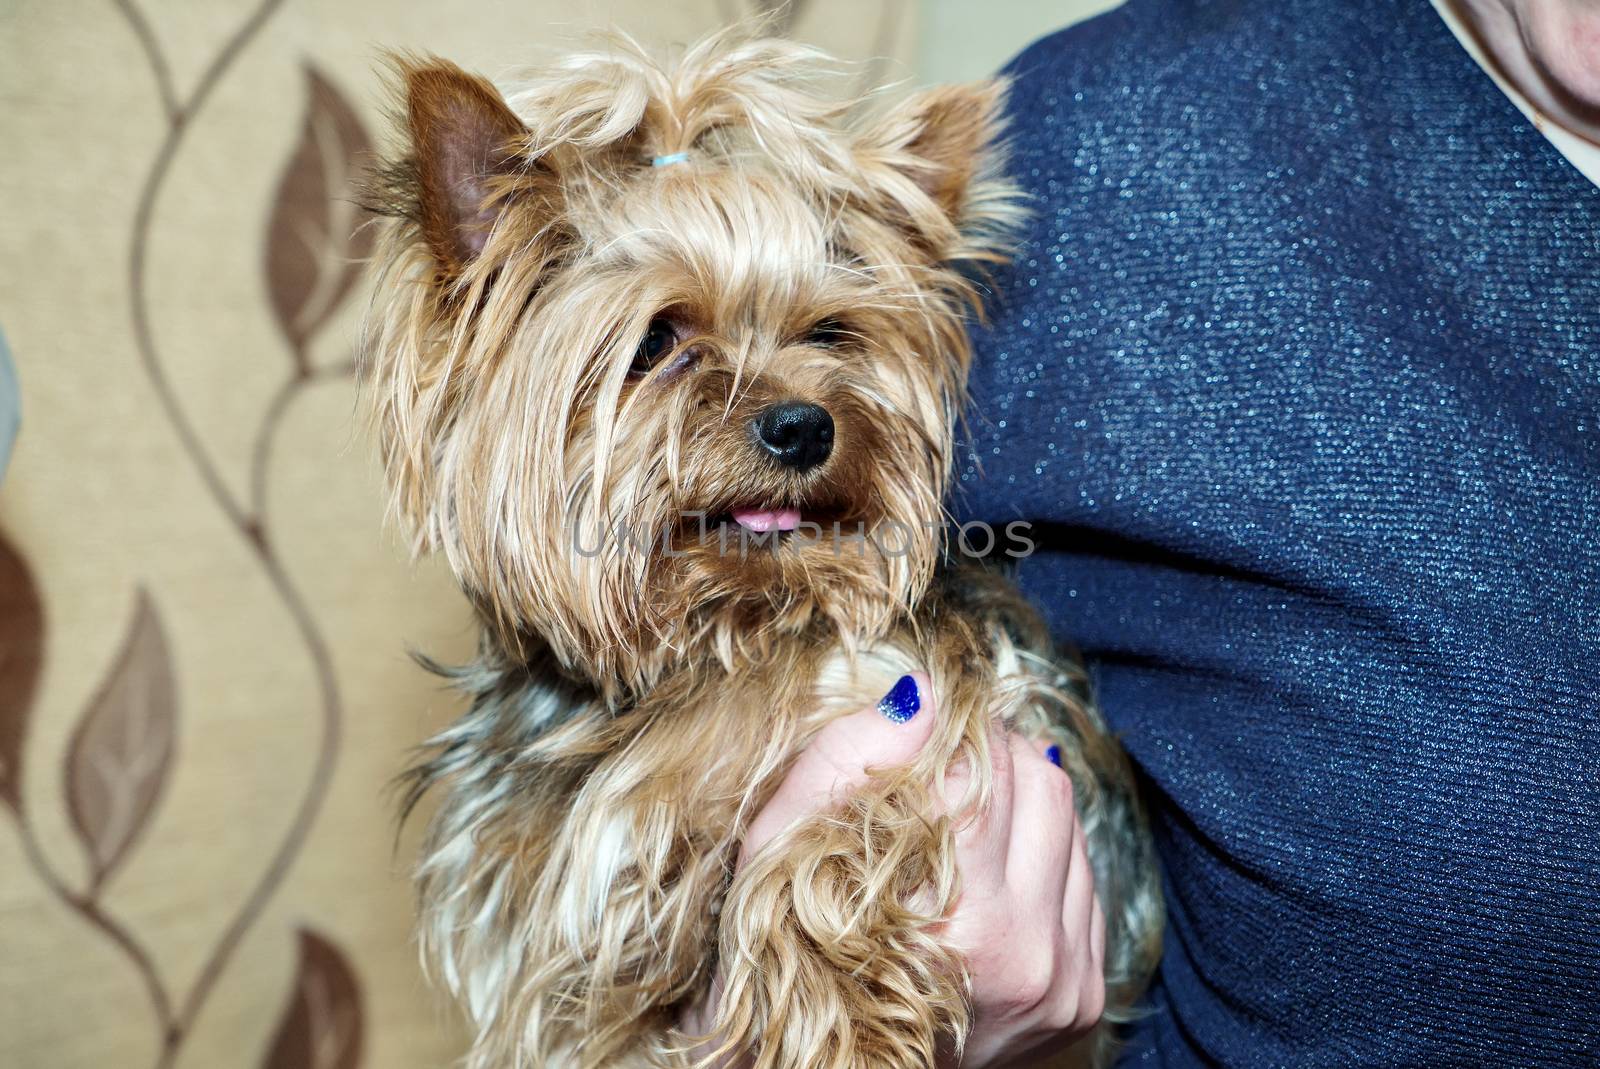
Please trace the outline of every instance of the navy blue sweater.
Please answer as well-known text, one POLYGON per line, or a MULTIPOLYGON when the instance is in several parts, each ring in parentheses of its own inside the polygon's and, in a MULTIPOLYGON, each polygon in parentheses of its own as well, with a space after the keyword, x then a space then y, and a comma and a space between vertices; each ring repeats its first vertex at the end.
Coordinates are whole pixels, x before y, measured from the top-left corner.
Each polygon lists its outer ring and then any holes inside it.
POLYGON ((1506 100, 1423 0, 1134 0, 1122 9, 1038 43, 1013 62, 1014 170, 1037 203, 1021 260, 997 277, 990 328, 980 332, 970 450, 953 503, 964 518, 1031 521, 1041 550, 1018 567, 1023 588, 1090 661, 1105 711, 1147 780, 1172 916, 1151 1015, 1136 1028, 1130 1059, 1147 1065, 1600 1065, 1600 195, 1506 100))

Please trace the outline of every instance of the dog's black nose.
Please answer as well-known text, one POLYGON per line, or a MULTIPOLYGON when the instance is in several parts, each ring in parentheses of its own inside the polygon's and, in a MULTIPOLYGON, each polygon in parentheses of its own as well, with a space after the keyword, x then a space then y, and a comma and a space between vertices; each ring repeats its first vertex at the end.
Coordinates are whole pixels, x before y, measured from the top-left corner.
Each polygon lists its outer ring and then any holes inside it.
POLYGON ((778 461, 798 471, 805 471, 824 463, 831 453, 834 436, 834 422, 827 410, 818 405, 804 402, 783 402, 764 408, 754 424, 761 445, 778 461))

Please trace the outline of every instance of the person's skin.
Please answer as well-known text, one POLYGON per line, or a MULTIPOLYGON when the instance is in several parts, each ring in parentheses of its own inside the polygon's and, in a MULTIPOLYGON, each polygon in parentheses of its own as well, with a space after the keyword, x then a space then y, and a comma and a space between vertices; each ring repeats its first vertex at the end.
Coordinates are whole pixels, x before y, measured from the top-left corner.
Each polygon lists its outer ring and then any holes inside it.
MULTIPOLYGON (((1103 1013, 1105 927, 1067 775, 1047 759, 1042 748, 1012 735, 993 745, 993 799, 989 808, 955 836, 962 892, 943 933, 949 944, 964 953, 972 973, 974 1021, 960 1065, 965 1069, 1003 1065, 1034 1052, 1061 1047, 1093 1028, 1103 1013)), ((803 752, 767 804, 754 819, 741 851, 740 866, 786 828, 832 806, 868 779, 868 769, 902 764, 913 758, 930 736, 938 712, 926 676, 916 675, 922 708, 906 723, 893 722, 872 707, 832 722, 803 752)), ((686 1015, 682 1026, 693 1035, 708 1032, 714 1006, 704 1005, 686 1015)), ((968 782, 958 768, 947 778, 946 799, 958 799, 968 782)))
POLYGON ((1446 0, 1476 36, 1502 74, 1546 117, 1587 140, 1600 145, 1600 0, 1446 0))

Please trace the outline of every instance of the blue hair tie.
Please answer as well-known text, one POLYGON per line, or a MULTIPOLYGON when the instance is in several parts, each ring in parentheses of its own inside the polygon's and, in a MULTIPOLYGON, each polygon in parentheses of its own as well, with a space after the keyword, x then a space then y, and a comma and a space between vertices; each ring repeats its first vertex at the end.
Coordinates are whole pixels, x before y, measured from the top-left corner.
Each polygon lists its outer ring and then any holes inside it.
POLYGON ((678 152, 654 157, 652 161, 652 167, 664 167, 679 163, 686 162, 689 158, 689 153, 685 151, 678 152))

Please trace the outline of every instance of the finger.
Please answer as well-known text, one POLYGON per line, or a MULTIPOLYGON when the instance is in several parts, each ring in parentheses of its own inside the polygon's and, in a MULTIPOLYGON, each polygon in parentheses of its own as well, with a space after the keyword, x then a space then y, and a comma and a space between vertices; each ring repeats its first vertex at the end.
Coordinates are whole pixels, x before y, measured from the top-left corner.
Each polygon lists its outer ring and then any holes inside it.
POLYGON ((872 771, 905 764, 915 758, 933 732, 936 716, 934 696, 928 676, 920 672, 902 676, 876 704, 831 722, 818 733, 796 764, 820 773, 819 779, 830 775, 842 794, 866 781, 872 771))
POLYGON ((1090 934, 1091 958, 1096 970, 1103 973, 1107 935, 1106 922, 1099 895, 1096 893, 1093 898, 1090 934))
POLYGON ((905 764, 916 756, 933 732, 936 710, 928 677, 921 672, 900 678, 880 702, 826 724, 795 761, 773 795, 751 823, 741 851, 741 861, 789 826, 831 807, 867 781, 874 770, 905 764))
MULTIPOLYGON (((1062 915, 1070 946, 1081 949, 1081 953, 1092 954, 1092 937, 1097 901, 1095 893, 1093 871, 1088 858, 1086 836, 1080 822, 1074 821, 1069 858, 1068 874, 1063 898, 1062 915)), ((1103 931, 1103 915, 1099 923, 1103 931)))
MULTIPOLYGON (((1005 814, 1003 828, 1009 829, 1013 789, 1013 761, 1011 735, 999 721, 992 721, 985 730, 989 765, 989 793, 992 807, 1001 814, 1005 814)), ((962 758, 947 768, 943 783, 942 797, 947 813, 960 810, 969 800, 966 795, 973 787, 972 769, 966 759, 962 758)))
POLYGON ((1061 916, 1064 959, 1058 972, 1054 1011, 1049 1018, 1059 1027, 1079 1031, 1086 1030, 1098 1021, 1104 1010, 1105 996, 1104 967, 1104 917, 1093 889, 1093 872, 1088 860, 1086 836, 1080 822, 1075 821, 1068 857, 1068 879, 1062 901, 1061 916))
MULTIPOLYGON (((957 864, 969 889, 998 888, 1004 884, 1009 845, 1014 834, 1016 794, 1016 748, 1020 741, 995 723, 988 733, 991 783, 989 804, 958 827, 956 838, 957 864)), ((963 762, 946 775, 945 802, 953 811, 962 804, 971 785, 970 768, 963 762)))
POLYGON ((1015 887, 1038 887, 1049 892, 1051 904, 1059 903, 1065 891, 1069 869, 1069 856, 1077 823, 1070 780, 1030 743, 1016 738, 1013 744, 1015 772, 1015 797, 1011 835, 1007 847, 1007 883, 1015 887))
MULTIPOLYGON (((1088 931, 1082 936, 1083 942, 1075 945, 1069 942, 1069 952, 1080 954, 1074 1030, 1085 1031, 1095 1025, 1104 1014, 1107 996, 1105 976, 1105 921, 1098 897, 1091 890, 1088 914, 1088 931)), ((1089 872, 1086 855, 1082 867, 1084 871, 1089 872)), ((1091 871, 1089 882, 1093 884, 1091 871)))

